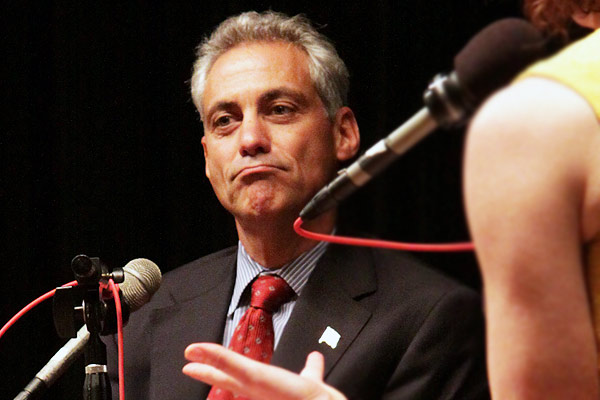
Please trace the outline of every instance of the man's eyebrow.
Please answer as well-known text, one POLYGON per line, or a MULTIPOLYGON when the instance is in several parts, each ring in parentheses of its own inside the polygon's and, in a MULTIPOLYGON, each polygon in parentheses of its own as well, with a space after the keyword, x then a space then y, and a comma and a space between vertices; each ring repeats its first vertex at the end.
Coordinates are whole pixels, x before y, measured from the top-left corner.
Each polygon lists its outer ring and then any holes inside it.
MULTIPOLYGON (((282 97, 288 97, 299 103, 300 105, 304 105, 308 103, 308 99, 304 93, 284 87, 268 90, 259 97, 259 102, 266 103, 282 97)), ((229 110, 237 106, 236 101, 219 101, 211 106, 206 113, 207 117, 220 110, 229 110)))
POLYGON ((219 110, 227 110, 232 108, 236 106, 236 102, 232 101, 220 101, 211 106, 210 109, 206 112, 206 116, 210 116, 211 115, 215 112, 219 110))
POLYGON ((264 93, 260 98, 261 102, 267 102, 272 101, 279 98, 285 97, 289 97, 300 104, 304 105, 308 103, 308 100, 304 93, 284 87, 272 89, 264 93))

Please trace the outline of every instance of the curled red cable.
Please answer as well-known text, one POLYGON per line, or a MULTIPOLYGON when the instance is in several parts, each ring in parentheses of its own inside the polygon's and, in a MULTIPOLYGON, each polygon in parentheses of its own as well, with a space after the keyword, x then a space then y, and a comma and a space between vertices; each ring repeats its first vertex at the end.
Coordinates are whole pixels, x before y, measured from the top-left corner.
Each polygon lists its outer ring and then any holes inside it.
POLYGON ((421 252, 461 252, 474 250, 474 245, 470 242, 434 244, 407 243, 373 239, 358 238, 339 236, 317 233, 308 231, 301 228, 303 221, 299 216, 294 223, 294 230, 300 235, 309 239, 345 245, 385 248, 390 249, 421 252))

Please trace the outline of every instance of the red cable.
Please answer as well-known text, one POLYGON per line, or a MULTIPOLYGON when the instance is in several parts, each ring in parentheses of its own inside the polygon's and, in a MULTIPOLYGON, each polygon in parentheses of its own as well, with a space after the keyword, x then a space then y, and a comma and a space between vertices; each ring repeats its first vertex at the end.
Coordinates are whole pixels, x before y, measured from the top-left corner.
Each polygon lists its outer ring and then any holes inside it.
POLYGON ((425 252, 450 252, 473 251, 475 246, 470 242, 465 242, 442 244, 429 244, 405 243, 373 239, 357 238, 338 236, 317 233, 308 231, 301 228, 303 221, 300 217, 294 222, 294 230, 300 235, 310 239, 345 245, 372 247, 385 248, 399 250, 425 252))
POLYGON ((118 284, 115 284, 111 278, 109 281, 109 285, 115 299, 115 303, 117 319, 117 325, 118 363, 119 394, 120 400, 125 400, 124 383, 124 363, 123 340, 123 320, 122 315, 121 302, 119 292, 119 288, 118 284))
MULTIPOLYGON (((25 314, 33 308, 38 305, 42 302, 54 296, 56 289, 50 291, 39 297, 30 303, 9 320, 0 330, 0 339, 10 327, 25 314)), ((78 281, 73 281, 62 285, 62 287, 69 286, 76 286, 78 281)))

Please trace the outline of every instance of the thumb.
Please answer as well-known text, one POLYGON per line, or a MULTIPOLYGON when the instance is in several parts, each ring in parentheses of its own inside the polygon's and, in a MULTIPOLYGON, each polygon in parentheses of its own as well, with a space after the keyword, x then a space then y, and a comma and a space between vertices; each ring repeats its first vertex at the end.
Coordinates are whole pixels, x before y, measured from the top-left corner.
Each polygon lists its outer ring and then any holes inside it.
POLYGON ((323 382, 324 362, 324 358, 322 354, 317 351, 312 351, 307 357, 305 365, 303 369, 300 373, 300 375, 314 381, 323 382))

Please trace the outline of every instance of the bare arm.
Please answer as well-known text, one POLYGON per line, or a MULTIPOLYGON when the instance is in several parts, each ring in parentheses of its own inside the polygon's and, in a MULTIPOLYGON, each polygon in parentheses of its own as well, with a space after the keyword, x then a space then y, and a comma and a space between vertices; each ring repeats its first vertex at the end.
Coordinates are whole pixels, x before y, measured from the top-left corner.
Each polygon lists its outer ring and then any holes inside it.
POLYGON ((479 111, 470 128, 465 157, 465 197, 470 228, 475 243, 484 281, 489 372, 493 397, 500 399, 597 399, 599 394, 596 364, 596 352, 582 260, 582 246, 587 235, 585 223, 587 194, 597 123, 589 106, 575 93, 555 83, 541 79, 528 79, 495 96, 479 111))

